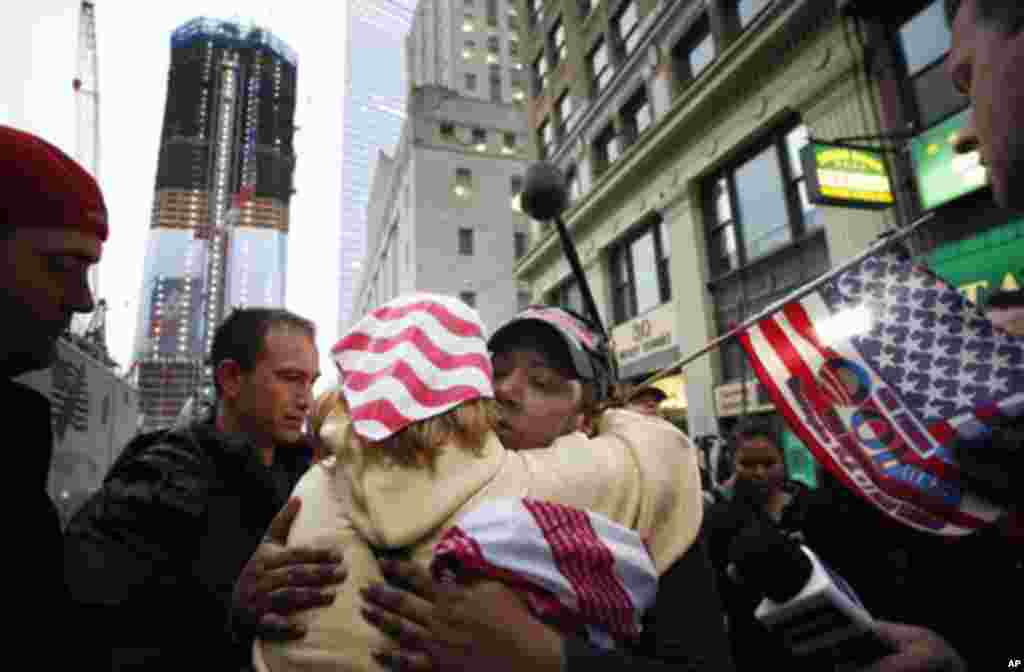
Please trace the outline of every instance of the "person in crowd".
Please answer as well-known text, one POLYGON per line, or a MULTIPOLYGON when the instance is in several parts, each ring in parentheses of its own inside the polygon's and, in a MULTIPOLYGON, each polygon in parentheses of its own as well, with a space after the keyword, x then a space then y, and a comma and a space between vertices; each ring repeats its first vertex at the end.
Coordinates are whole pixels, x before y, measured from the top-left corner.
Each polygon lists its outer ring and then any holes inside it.
POLYGON ((664 391, 653 385, 648 385, 639 387, 630 393, 626 407, 637 412, 656 417, 661 417, 659 410, 659 406, 668 396, 664 391))
MULTIPOLYGON (((56 147, 34 135, 6 126, 0 126, 0 248, 4 262, 0 266, 0 305, 8 325, 0 337, 0 359, 3 369, 0 397, 16 431, 18 448, 10 454, 18 474, 8 482, 8 495, 16 505, 14 540, 31 540, 32 556, 18 571, 33 589, 16 592, 14 607, 19 614, 37 613, 40 608, 48 615, 47 629, 67 633, 71 642, 75 641, 75 622, 62 571, 63 543, 58 512, 46 491, 53 446, 50 402, 46 397, 15 380, 23 374, 49 367, 55 360, 58 337, 68 330, 73 314, 91 312, 95 306, 88 282, 88 270, 99 261, 108 235, 107 207, 97 183, 83 168, 56 147)), ((69 668, 71 649, 76 649, 74 661, 88 663, 83 651, 69 643, 68 647, 44 647, 33 651, 33 665, 45 669, 69 668)), ((27 625, 28 619, 15 619, 14 640, 34 641, 36 627, 27 625)))
MULTIPOLYGON (((645 614, 642 640, 634 646, 607 651, 578 637, 566 636, 532 616, 520 597, 504 585, 489 580, 453 584, 433 582, 419 564, 388 560, 380 567, 393 585, 375 584, 362 593, 369 605, 368 618, 394 640, 382 650, 382 662, 396 669, 581 670, 597 665, 598 669, 647 670, 699 669, 724 670, 732 669, 722 610, 702 535, 687 536, 687 550, 659 576, 657 603, 645 614)), ((498 329, 489 341, 495 375, 495 391, 500 410, 498 434, 505 446, 524 455, 548 448, 577 469, 595 461, 595 446, 629 437, 631 432, 672 432, 686 456, 696 452, 682 433, 663 422, 641 419, 635 414, 612 409, 588 415, 607 401, 608 386, 599 373, 609 371, 606 355, 598 346, 597 332, 580 316, 558 308, 531 307, 498 329), (586 423, 597 419, 596 438, 587 442, 586 423)), ((687 486, 678 493, 694 500, 687 508, 701 517, 702 501, 695 462, 687 486)), ((670 476, 667 471, 646 482, 645 489, 657 486, 670 476)))
POLYGON ((784 533, 796 539, 803 539, 802 527, 810 491, 800 483, 788 480, 784 453, 775 427, 767 420, 753 418, 745 421, 734 433, 734 458, 735 478, 722 491, 723 497, 708 510, 704 523, 711 561, 716 571, 718 584, 729 622, 729 633, 734 660, 738 671, 758 669, 801 669, 801 662, 790 654, 783 644, 755 619, 754 612, 762 597, 747 588, 741 579, 730 574, 730 546, 748 524, 752 515, 767 516, 784 533))
MULTIPOLYGON (((242 622, 231 628, 230 607, 233 584, 309 462, 309 455, 297 447, 311 402, 311 388, 319 374, 314 325, 286 310, 253 308, 234 311, 216 330, 210 354, 217 400, 215 414, 184 426, 141 435, 128 444, 104 480, 103 486, 71 520, 65 539, 65 572, 73 601, 89 614, 88 622, 80 625, 94 640, 109 642, 110 654, 104 669, 192 669, 199 654, 203 669, 235 670, 248 668, 251 646, 242 622)), ((303 606, 321 605, 330 601, 317 591, 303 606)))
MULTIPOLYGON (((401 554, 425 569, 444 533, 483 503, 528 497, 524 507, 562 505, 559 515, 573 517, 564 507, 603 516, 636 529, 633 553, 616 557, 616 574, 627 584, 650 563, 633 563, 651 553, 649 593, 653 595, 657 570, 663 572, 687 552, 700 518, 695 455, 686 449, 685 436, 666 423, 654 423, 620 411, 610 411, 602 419, 601 438, 588 439, 583 431, 584 414, 549 415, 550 422, 569 434, 548 448, 542 426, 524 442, 537 441, 534 448, 510 453, 494 433, 497 426, 518 427, 518 417, 497 409, 493 383, 524 372, 510 372, 511 362, 495 358, 494 373, 478 313, 457 299, 431 294, 411 294, 392 300, 363 319, 334 349, 352 421, 342 435, 328 434, 337 460, 313 467, 295 491, 304 504, 289 540, 343 550, 350 576, 333 607, 304 615, 303 624, 311 634, 299 642, 257 645, 256 662, 259 670, 378 669, 371 654, 387 640, 362 618, 360 590, 381 579, 377 556, 401 554)), ((573 363, 569 357, 555 361, 529 356, 529 375, 542 382, 551 402, 567 392, 579 403, 583 386, 562 384, 553 374, 573 363)), ((542 338, 557 342, 578 326, 560 313, 566 333, 551 329, 542 338)), ((461 557, 456 543, 448 557, 461 557)), ((498 508, 486 515, 495 524, 498 508)), ((494 543, 494 529, 482 544, 494 543)), ((583 547, 582 536, 568 544, 583 547)), ((589 613, 579 616, 591 626, 589 613)))

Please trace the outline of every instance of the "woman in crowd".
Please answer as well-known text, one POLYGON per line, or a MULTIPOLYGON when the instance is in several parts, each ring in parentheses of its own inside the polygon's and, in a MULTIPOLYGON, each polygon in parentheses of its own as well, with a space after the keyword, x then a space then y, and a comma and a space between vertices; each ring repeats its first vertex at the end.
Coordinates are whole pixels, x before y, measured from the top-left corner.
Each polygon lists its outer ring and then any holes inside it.
POLYGON ((526 498, 625 525, 647 545, 652 573, 662 573, 684 554, 695 539, 701 518, 700 489, 695 456, 682 434, 669 424, 615 409, 603 414, 598 438, 589 439, 579 433, 564 437, 548 448, 516 452, 505 450, 494 431, 497 420, 492 370, 483 327, 476 312, 454 298, 419 294, 396 299, 364 318, 334 350, 352 423, 321 431, 334 456, 310 469, 294 492, 304 503, 290 533, 289 543, 338 549, 344 554, 349 576, 331 606, 299 614, 308 633, 302 640, 286 643, 256 642, 254 656, 257 669, 279 671, 304 669, 382 670, 373 653, 387 645, 387 638, 363 619, 360 590, 381 579, 379 559, 398 555, 427 568, 443 535, 484 504, 526 498))

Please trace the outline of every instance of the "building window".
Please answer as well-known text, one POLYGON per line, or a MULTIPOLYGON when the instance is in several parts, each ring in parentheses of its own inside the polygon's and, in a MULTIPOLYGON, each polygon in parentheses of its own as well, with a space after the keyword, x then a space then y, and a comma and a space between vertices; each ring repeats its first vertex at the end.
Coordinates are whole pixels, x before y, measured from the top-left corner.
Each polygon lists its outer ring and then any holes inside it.
POLYGON ((510 9, 509 14, 507 18, 507 22, 509 30, 514 31, 518 30, 520 25, 519 22, 518 15, 513 13, 514 10, 510 9))
POLYGON ((476 74, 470 73, 465 74, 465 86, 468 91, 475 91, 476 89, 477 78, 476 74))
POLYGON ((522 87, 521 82, 514 82, 511 87, 512 93, 512 98, 515 103, 522 103, 525 99, 525 93, 522 87))
POLYGON ((712 63, 716 55, 715 50, 714 40, 710 30, 710 20, 705 14, 673 48, 672 57, 677 81, 685 85, 698 78, 705 68, 712 63))
POLYGON ((466 40, 464 44, 462 55, 463 59, 467 61, 472 60, 475 54, 475 50, 476 46, 474 41, 470 40, 466 40))
POLYGON ((457 168, 454 190, 455 195, 459 197, 468 197, 472 192, 472 173, 470 169, 466 168, 457 168))
POLYGON ((500 39, 496 36, 488 36, 487 48, 488 50, 487 62, 492 65, 498 63, 500 59, 500 39))
POLYGON ((531 306, 532 298, 532 293, 528 290, 520 289, 517 293, 517 311, 520 312, 524 311, 531 306))
POLYGON ((508 44, 509 50, 509 54, 513 59, 517 59, 519 55, 519 44, 518 40, 514 39, 510 39, 508 44))
POLYGON ((566 172, 566 182, 568 186, 569 202, 574 203, 578 201, 582 195, 582 187, 577 166, 574 164, 569 166, 566 172))
POLYGON ((595 155, 595 172, 599 175, 603 173, 619 156, 619 150, 615 127, 610 123, 600 134, 595 141, 594 145, 595 155))
POLYGON ((506 154, 515 154, 517 150, 517 137, 515 133, 504 132, 503 135, 503 143, 502 152, 506 154))
POLYGON ((639 137, 653 122, 653 111, 648 99, 645 86, 641 85, 639 89, 627 103, 623 110, 624 133, 623 137, 625 144, 630 145, 636 141, 639 137))
POLYGON ((560 15, 556 20, 552 29, 549 34, 549 48, 555 65, 565 60, 567 53, 566 33, 563 21, 560 15))
POLYGON ((492 72, 489 79, 490 87, 490 98, 491 102, 501 103, 503 99, 502 82, 500 74, 492 72))
POLYGON ((527 247, 527 234, 524 232, 514 232, 514 249, 515 259, 518 260, 526 255, 527 247))
POLYGON ((624 55, 629 55, 634 51, 641 37, 639 26, 639 17, 636 2, 636 0, 629 0, 624 6, 614 21, 616 28, 619 42, 624 55))
POLYGON ((668 271, 670 247, 666 238, 667 229, 658 215, 657 220, 629 236, 613 249, 610 256, 611 265, 613 312, 615 323, 621 323, 643 314, 671 299, 670 277, 668 271))
POLYGON ((574 108, 572 96, 567 89, 558 100, 558 107, 560 126, 563 137, 571 130, 574 119, 574 108))
POLYGON ((545 118, 542 122, 538 129, 538 139, 540 148, 541 158, 546 158, 550 156, 554 150, 555 140, 555 133, 549 118, 545 118))
POLYGON ((595 47, 590 53, 588 57, 593 86, 596 93, 600 92, 605 88, 612 78, 614 71, 611 65, 605 40, 601 37, 598 41, 595 47))
POLYGON ((817 208, 807 200, 805 182, 799 159, 799 150, 807 143, 808 132, 805 126, 794 126, 774 135, 749 158, 727 169, 708 183, 709 223, 709 256, 712 276, 719 276, 751 263, 802 236, 805 232, 820 226, 817 208))
POLYGON ((547 84, 548 67, 547 62, 543 53, 541 53, 534 62, 533 66, 535 86, 535 93, 539 96, 543 91, 547 84))
POLYGON ((471 256, 474 254, 474 231, 470 228, 458 228, 458 251, 460 255, 471 256))
POLYGON ((958 92, 944 71, 943 64, 951 45, 951 35, 945 20, 942 0, 936 0, 921 11, 909 18, 899 29, 898 40, 906 70, 908 91, 914 110, 911 114, 923 129, 930 127, 967 106, 968 99, 958 92))
POLYGON ((455 133, 455 127, 453 123, 449 122, 441 122, 440 127, 440 131, 441 139, 445 141, 455 141, 456 138, 455 133))
POLYGON ((521 194, 523 187, 523 176, 512 176, 510 179, 510 192, 511 208, 517 212, 522 212, 521 203, 521 194))
POLYGON ((472 141, 476 150, 480 152, 485 152, 487 149, 487 134, 485 129, 475 128, 472 132, 472 141))
POLYGON ((739 0, 737 4, 737 13, 741 28, 746 28, 754 18, 764 10, 767 6, 771 4, 772 0, 739 0))
POLYGON ((473 32, 475 29, 475 21, 473 16, 469 14, 465 14, 462 26, 462 32, 473 32))
POLYGON ((487 25, 492 28, 496 28, 498 24, 498 20, 497 16, 498 12, 498 4, 497 0, 487 0, 486 11, 487 21, 487 25))
POLYGON ((583 295, 580 291, 580 287, 575 278, 570 278, 551 291, 546 302, 550 305, 571 310, 582 315, 583 313, 583 295))
POLYGON ((581 21, 585 20, 590 14, 592 10, 593 5, 592 0, 578 0, 577 4, 579 16, 581 21))
POLYGON ((544 17, 544 13, 543 0, 528 0, 528 7, 530 23, 531 27, 535 27, 543 23, 544 17))

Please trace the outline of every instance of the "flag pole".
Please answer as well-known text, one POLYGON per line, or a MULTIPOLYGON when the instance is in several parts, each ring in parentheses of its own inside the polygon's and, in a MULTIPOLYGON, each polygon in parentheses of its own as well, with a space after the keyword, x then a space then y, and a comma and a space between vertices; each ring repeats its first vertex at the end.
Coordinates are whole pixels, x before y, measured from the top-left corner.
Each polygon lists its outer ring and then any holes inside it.
POLYGON ((715 349, 764 318, 776 312, 789 303, 800 299, 814 291, 820 286, 885 248, 905 238, 922 226, 934 219, 934 213, 927 213, 906 227, 881 234, 882 238, 875 242, 859 255, 804 285, 785 297, 777 301, 743 323, 711 341, 695 352, 678 360, 641 383, 641 387, 648 386, 672 374, 683 367, 715 349))

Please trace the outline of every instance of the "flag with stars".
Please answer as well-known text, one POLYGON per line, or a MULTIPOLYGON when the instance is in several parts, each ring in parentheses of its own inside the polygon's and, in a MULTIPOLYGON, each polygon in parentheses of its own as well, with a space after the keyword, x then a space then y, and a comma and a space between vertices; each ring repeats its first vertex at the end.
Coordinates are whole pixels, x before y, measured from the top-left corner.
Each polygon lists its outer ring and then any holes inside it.
POLYGON ((941 535, 960 536, 992 523, 1003 511, 962 488, 951 446, 957 438, 985 438, 993 421, 1024 415, 1024 339, 1017 339, 992 325, 982 312, 932 272, 913 264, 903 248, 892 247, 859 263, 741 333, 741 341, 757 373, 788 423, 815 455, 843 483, 889 515, 914 528, 941 535))

